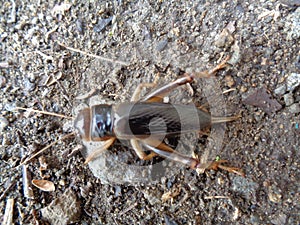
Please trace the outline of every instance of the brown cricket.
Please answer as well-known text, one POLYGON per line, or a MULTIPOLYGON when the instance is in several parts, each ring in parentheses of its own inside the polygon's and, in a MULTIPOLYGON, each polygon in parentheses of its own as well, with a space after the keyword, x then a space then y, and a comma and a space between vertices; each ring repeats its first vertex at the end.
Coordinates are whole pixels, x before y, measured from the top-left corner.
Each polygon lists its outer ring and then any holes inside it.
MULTIPOLYGON (((151 92, 144 97, 140 98, 142 88, 156 86, 151 83, 143 83, 138 86, 133 95, 130 102, 111 105, 104 104, 96 105, 82 109, 78 114, 74 122, 74 125, 82 139, 86 141, 99 141, 103 142, 102 147, 87 157, 85 162, 87 163, 93 160, 112 145, 116 139, 125 140, 129 140, 138 157, 143 160, 150 160, 155 156, 159 156, 173 160, 187 165, 193 169, 203 167, 197 158, 184 155, 176 151, 162 141, 165 138, 191 132, 199 131, 214 124, 236 120, 238 116, 228 117, 215 117, 204 111, 191 105, 163 103, 163 98, 176 88, 182 85, 193 82, 194 78, 205 78, 214 76, 217 71, 227 66, 228 58, 211 70, 197 73, 185 73, 184 76, 166 85, 151 92), (145 150, 150 151, 150 153, 146 155, 145 150)), ((220 164, 225 162, 224 160, 210 162, 206 168, 216 170, 219 168, 244 176, 244 174, 239 168, 229 167, 220 164)))

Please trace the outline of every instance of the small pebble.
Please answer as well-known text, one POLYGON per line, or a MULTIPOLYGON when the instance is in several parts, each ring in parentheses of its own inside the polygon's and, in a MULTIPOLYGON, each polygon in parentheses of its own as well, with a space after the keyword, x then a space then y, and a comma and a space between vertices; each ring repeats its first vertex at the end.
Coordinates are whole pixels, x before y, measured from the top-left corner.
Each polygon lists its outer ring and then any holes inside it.
POLYGON ((216 38, 215 43, 216 46, 220 48, 224 47, 225 45, 229 45, 233 43, 234 39, 232 35, 229 31, 228 29, 224 29, 216 38))
POLYGON ((280 0, 280 2, 283 2, 281 3, 286 4, 292 6, 300 6, 300 0, 280 0))
POLYGON ((161 41, 157 44, 156 49, 156 50, 160 52, 164 50, 166 47, 168 43, 168 40, 166 39, 161 41))
POLYGON ((271 219, 270 222, 275 225, 276 225, 289 224, 287 223, 286 222, 288 217, 286 216, 288 215, 283 214, 279 213, 281 214, 276 214, 275 218, 271 219))
POLYGON ((64 180, 59 180, 59 185, 64 186, 66 185, 66 181, 64 180))
POLYGON ((275 89, 274 92, 275 94, 280 96, 284 94, 286 91, 286 85, 281 85, 275 89))
POLYGON ((244 93, 248 90, 247 87, 243 86, 241 86, 240 90, 243 94, 244 93))
POLYGON ((232 76, 228 75, 226 76, 225 77, 225 81, 227 86, 231 88, 232 87, 235 85, 235 82, 232 76))
POLYGON ((34 90, 35 88, 35 83, 30 82, 30 80, 29 79, 25 79, 24 82, 24 88, 26 91, 30 91, 29 92, 34 90))
POLYGON ((268 196, 270 201, 275 203, 279 203, 281 201, 282 197, 281 192, 280 194, 281 190, 278 187, 274 186, 270 186, 268 189, 268 196))
POLYGON ((118 197, 122 195, 121 187, 120 186, 116 186, 114 187, 115 191, 115 197, 118 197))
POLYGON ((6 82, 6 78, 4 76, 0 75, 0 88, 3 88, 5 86, 6 82))
POLYGON ((106 26, 108 26, 111 21, 112 21, 113 17, 112 16, 106 19, 100 19, 96 25, 94 27, 94 32, 97 32, 98 33, 104 30, 106 26))
POLYGON ((295 103, 291 105, 290 104, 289 109, 290 113, 295 114, 300 112, 300 107, 299 103, 295 103))
POLYGON ((292 93, 288 93, 283 96, 284 97, 284 101, 287 107, 288 106, 289 106, 293 104, 294 102, 293 94, 292 93))
POLYGON ((288 76, 287 81, 287 90, 290 91, 294 91, 299 85, 300 87, 300 74, 296 73, 292 73, 288 76))
POLYGON ((8 120, 4 117, 0 117, 0 133, 2 133, 3 129, 9 124, 8 120))
POLYGON ((81 34, 83 34, 83 24, 81 20, 79 19, 77 20, 76 21, 76 25, 77 31, 81 34))

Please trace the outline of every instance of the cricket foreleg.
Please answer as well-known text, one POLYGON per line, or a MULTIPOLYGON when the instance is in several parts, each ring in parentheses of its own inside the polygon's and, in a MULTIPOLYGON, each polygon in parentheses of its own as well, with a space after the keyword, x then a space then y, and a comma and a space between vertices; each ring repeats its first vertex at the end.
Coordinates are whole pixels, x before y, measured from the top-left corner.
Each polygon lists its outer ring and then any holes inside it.
POLYGON ((85 164, 89 163, 89 162, 94 160, 112 145, 115 140, 115 138, 111 138, 105 141, 102 142, 104 142, 102 146, 98 149, 89 155, 87 157, 84 163, 85 164))

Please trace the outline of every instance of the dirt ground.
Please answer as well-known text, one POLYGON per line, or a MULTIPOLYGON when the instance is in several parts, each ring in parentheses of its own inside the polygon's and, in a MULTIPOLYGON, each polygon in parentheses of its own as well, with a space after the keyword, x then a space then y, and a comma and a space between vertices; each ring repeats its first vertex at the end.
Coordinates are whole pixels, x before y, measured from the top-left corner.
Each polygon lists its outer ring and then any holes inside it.
MULTIPOLYGON (((300 121, 300 1, 217 1, 124 1, 76 1, 70 2, 13 0, 2 2, 0 14, 1 45, 0 74, 1 96, 0 139, 1 143, 0 208, 0 219, 3 224, 9 224, 10 218, 14 224, 246 224, 300 224, 300 175, 299 171, 300 121), (160 158, 147 162, 141 161, 127 143, 118 141, 103 155, 88 165, 84 164, 85 151, 92 151, 92 147, 82 147, 81 139, 72 137, 59 142, 32 160, 25 166, 19 166, 22 160, 73 131, 73 120, 14 109, 16 106, 30 108, 72 116, 91 98, 82 99, 77 98, 95 96, 92 101, 113 104, 129 101, 138 84, 156 80, 163 85, 179 77, 184 73, 211 69, 230 55, 229 66, 208 80, 198 79, 192 84, 172 93, 168 100, 203 105, 214 115, 242 115, 238 120, 211 129, 210 134, 185 139, 184 146, 190 146, 189 154, 196 154, 205 162, 213 160, 218 156, 229 161, 230 165, 244 169, 245 177, 222 170, 201 173, 160 158), (33 180, 48 180, 53 182, 56 191, 42 191, 31 184, 33 180), (169 166, 167 170, 153 178, 154 165, 169 166), (85 51, 80 53, 62 45, 85 51), (96 58, 85 53, 98 55, 106 58, 96 58), (13 201, 12 208, 7 204, 13 201)), ((176 138, 169 143, 177 145, 176 138)))

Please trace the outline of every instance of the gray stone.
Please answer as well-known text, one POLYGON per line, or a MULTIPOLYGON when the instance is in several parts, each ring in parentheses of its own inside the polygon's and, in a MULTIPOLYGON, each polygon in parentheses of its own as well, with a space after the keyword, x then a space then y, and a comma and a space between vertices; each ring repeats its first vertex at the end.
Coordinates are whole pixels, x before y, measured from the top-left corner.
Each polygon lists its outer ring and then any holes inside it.
POLYGON ((288 93, 283 96, 284 97, 284 101, 287 107, 288 106, 289 106, 293 104, 294 102, 293 94, 292 93, 288 93))
POLYGON ((295 103, 293 104, 289 107, 289 111, 294 114, 299 113, 300 111, 300 104, 299 103, 295 103))
POLYGON ((41 210, 43 219, 46 220, 52 224, 63 225, 77 222, 80 218, 81 214, 81 204, 79 200, 77 198, 74 192, 70 189, 68 189, 62 196, 53 200, 50 204, 50 205, 42 209, 41 210))

